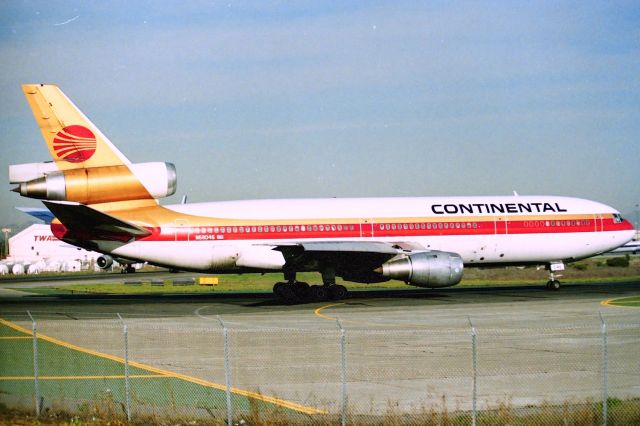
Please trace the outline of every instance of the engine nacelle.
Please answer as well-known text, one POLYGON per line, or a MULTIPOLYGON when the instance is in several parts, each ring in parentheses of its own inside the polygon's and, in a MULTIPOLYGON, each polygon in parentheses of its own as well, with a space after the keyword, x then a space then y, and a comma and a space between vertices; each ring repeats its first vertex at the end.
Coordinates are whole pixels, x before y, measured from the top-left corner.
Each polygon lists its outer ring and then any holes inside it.
POLYGON ((35 167, 32 172, 28 172, 28 166, 48 165, 50 163, 36 163, 24 165, 15 165, 13 176, 10 169, 10 180, 20 179, 44 173, 43 175, 27 181, 12 182, 20 185, 13 190, 23 196, 32 198, 61 201, 71 201, 88 204, 167 197, 175 193, 177 185, 177 176, 175 167, 172 163, 153 162, 127 165, 84 168, 45 172, 51 166, 43 166, 35 167))
POLYGON ((463 273, 463 260, 458 254, 438 251, 432 251, 428 252, 420 252, 392 260, 382 265, 381 272, 383 276, 404 281, 408 284, 419 287, 428 287, 432 288, 453 286, 457 284, 461 281, 463 273))
POLYGON ((31 181, 42 177, 49 173, 57 172, 59 169, 55 162, 49 161, 50 162, 33 163, 10 165, 9 168, 9 178, 10 184, 14 184, 31 181))
POLYGON ((101 255, 96 259, 96 263, 100 269, 106 269, 110 268, 113 264, 113 259, 111 256, 107 255, 101 255))
POLYGON ((251 247, 243 248, 236 262, 236 266, 239 267, 272 270, 281 270, 285 263, 285 260, 282 252, 274 250, 271 247, 265 246, 251 247))

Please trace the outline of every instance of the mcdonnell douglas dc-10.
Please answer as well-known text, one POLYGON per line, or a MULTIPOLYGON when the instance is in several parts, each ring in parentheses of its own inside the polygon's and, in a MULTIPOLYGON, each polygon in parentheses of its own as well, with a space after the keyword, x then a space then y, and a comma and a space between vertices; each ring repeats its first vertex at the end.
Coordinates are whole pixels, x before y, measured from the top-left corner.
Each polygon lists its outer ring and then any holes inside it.
POLYGON ((433 288, 453 286, 461 281, 464 266, 545 265, 551 275, 546 288, 557 290, 560 286, 555 274, 569 262, 612 250, 631 240, 634 235, 633 226, 611 207, 594 201, 556 196, 525 196, 250 200, 170 205, 160 205, 157 200, 175 193, 177 180, 175 166, 169 162, 131 163, 89 119, 54 85, 26 84, 23 90, 54 161, 10 166, 10 182, 19 185, 12 190, 26 197, 41 199, 55 217, 50 226, 56 238, 80 247, 101 252, 100 265, 106 267, 116 259, 145 262, 174 269, 218 273, 281 272, 285 280, 274 285, 274 293, 288 301, 339 299, 346 296, 347 288, 336 283, 336 276, 352 282, 374 283, 396 278, 414 286, 433 288), (320 272, 323 284, 310 286, 296 280, 296 273, 304 271, 320 272))

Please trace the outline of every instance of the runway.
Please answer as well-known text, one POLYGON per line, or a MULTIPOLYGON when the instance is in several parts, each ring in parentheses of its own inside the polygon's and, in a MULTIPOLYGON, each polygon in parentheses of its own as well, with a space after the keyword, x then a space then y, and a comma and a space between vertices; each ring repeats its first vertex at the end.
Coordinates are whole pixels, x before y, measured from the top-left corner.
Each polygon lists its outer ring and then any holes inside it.
POLYGON ((597 401, 601 396, 602 359, 601 336, 603 320, 607 326, 609 351, 617 373, 608 380, 609 391, 618 397, 640 397, 640 370, 636 364, 640 341, 640 309, 604 305, 606 300, 640 295, 640 281, 619 283, 566 285, 555 293, 536 286, 354 292, 344 301, 285 305, 264 294, 129 296, 81 296, 13 298, 0 301, 0 317, 29 329, 28 310, 43 334, 107 354, 121 355, 121 327, 125 323, 133 340, 131 351, 137 362, 216 383, 224 383, 223 327, 228 330, 233 386, 335 413, 339 412, 341 401, 341 350, 345 356, 349 408, 353 413, 383 415, 391 405, 403 413, 439 406, 452 410, 470 410, 473 368, 472 336, 475 332, 479 408, 490 408, 506 401, 517 408, 552 401, 597 401), (340 346, 341 326, 347 338, 344 348, 340 346))

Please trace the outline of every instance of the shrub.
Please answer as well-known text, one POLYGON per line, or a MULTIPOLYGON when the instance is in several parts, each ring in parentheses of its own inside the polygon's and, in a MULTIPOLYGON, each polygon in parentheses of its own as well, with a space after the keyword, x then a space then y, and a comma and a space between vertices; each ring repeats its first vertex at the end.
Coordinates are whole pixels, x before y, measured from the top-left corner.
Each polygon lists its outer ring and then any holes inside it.
POLYGON ((627 256, 623 257, 616 257, 608 259, 606 261, 607 266, 612 267, 628 267, 629 265, 629 258, 630 257, 627 256))

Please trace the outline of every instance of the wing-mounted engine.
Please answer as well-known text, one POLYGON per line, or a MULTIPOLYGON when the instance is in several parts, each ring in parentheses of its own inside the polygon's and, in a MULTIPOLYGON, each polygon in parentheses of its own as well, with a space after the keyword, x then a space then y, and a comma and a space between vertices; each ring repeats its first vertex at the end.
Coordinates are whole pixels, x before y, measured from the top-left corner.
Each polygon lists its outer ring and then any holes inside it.
POLYGON ((111 256, 107 255, 101 255, 96 259, 96 263, 100 269, 106 269, 110 268, 113 264, 114 260, 111 256))
POLYGON ((463 260, 458 254, 438 251, 431 251, 427 252, 419 252, 395 258, 383 264, 379 270, 383 276, 404 281, 408 284, 419 287, 428 287, 432 288, 453 286, 457 284, 461 281, 463 273, 463 260))
POLYGON ((26 197, 49 200, 62 201, 71 201, 86 204, 102 203, 119 201, 163 198, 174 194, 177 186, 177 176, 175 167, 172 163, 157 162, 85 168, 76 168, 65 170, 59 170, 54 162, 11 165, 9 171, 10 183, 19 185, 12 190, 26 197))

